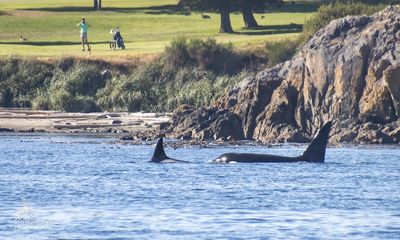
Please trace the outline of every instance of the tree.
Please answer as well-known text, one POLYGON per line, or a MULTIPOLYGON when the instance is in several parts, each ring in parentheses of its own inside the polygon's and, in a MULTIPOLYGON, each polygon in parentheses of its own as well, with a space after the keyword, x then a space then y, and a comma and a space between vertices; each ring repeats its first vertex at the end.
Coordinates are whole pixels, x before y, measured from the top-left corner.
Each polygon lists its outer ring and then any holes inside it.
POLYGON ((213 2, 217 5, 221 18, 220 31, 218 32, 223 33, 232 33, 234 32, 231 24, 230 15, 232 8, 231 2, 235 2, 234 1, 226 0, 215 1, 211 0, 213 2))
POLYGON ((263 10, 271 6, 278 5, 282 4, 283 0, 240 0, 239 2, 239 6, 242 13, 245 26, 245 28, 251 28, 258 27, 258 24, 253 14, 254 9, 261 10, 263 10))
POLYGON ((233 31, 230 18, 230 13, 233 11, 241 11, 243 16, 244 23, 246 28, 250 28, 257 27, 258 24, 253 14, 254 9, 262 10, 272 5, 276 5, 281 4, 284 0, 180 0, 178 6, 189 9, 194 9, 202 11, 206 10, 211 11, 219 11, 221 19, 220 24, 220 33, 232 33, 233 31))
POLYGON ((231 23, 230 17, 230 13, 235 9, 237 8, 237 6, 238 0, 180 0, 178 5, 185 8, 186 7, 190 9, 197 9, 202 11, 205 10, 218 11, 220 15, 220 33, 233 33, 233 29, 231 23))
POLYGON ((96 10, 101 10, 102 4, 102 0, 94 0, 93 3, 93 9, 96 10))
POLYGON ((251 28, 258 27, 258 24, 253 14, 252 4, 250 2, 252 1, 248 0, 250 1, 242 1, 241 6, 241 11, 242 13, 245 26, 245 28, 251 28))

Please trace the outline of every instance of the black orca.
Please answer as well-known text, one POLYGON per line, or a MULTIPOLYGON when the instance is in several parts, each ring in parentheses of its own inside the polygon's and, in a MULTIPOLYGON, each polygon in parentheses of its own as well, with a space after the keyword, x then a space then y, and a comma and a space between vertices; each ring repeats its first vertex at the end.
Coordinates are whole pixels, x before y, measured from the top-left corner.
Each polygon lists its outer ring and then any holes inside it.
POLYGON ((157 143, 155 150, 151 159, 149 162, 162 163, 189 163, 186 161, 173 159, 166 156, 163 146, 163 138, 160 138, 157 143))
POLYGON ((321 128, 308 147, 302 155, 295 157, 281 156, 275 155, 261 154, 239 153, 226 153, 213 160, 213 163, 232 163, 239 162, 250 163, 254 163, 287 162, 312 162, 323 163, 324 161, 326 149, 327 144, 330 131, 333 123, 329 121, 321 128))

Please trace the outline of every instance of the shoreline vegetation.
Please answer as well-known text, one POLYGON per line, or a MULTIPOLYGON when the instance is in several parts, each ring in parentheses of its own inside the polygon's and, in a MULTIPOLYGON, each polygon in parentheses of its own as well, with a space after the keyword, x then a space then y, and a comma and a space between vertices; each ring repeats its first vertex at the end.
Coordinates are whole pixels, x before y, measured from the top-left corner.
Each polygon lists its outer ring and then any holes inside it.
POLYGON ((148 62, 139 59, 129 62, 111 62, 100 59, 82 59, 71 57, 65 57, 55 61, 44 61, 26 58, 11 58, 0 60, 0 107, 12 107, 31 108, 35 110, 54 110, 70 112, 127 111, 132 112, 143 111, 150 112, 171 111, 183 104, 189 104, 195 106, 203 106, 209 104, 239 81, 252 74, 257 70, 262 58, 250 53, 239 53, 230 44, 217 44, 214 39, 201 40, 182 38, 177 38, 160 56, 151 56, 148 62))

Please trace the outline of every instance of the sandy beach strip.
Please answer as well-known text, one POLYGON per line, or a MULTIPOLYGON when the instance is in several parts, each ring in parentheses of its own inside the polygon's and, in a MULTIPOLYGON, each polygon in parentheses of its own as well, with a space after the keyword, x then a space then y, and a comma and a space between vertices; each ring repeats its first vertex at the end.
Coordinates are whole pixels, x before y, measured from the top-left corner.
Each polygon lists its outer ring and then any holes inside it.
POLYGON ((131 132, 157 130, 162 124, 166 124, 170 121, 171 113, 151 113, 137 112, 133 113, 125 112, 107 112, 85 113, 69 113, 57 111, 46 111, 26 109, 10 108, 0 108, 0 128, 3 131, 34 131, 57 132, 91 132, 104 132, 109 131, 109 129, 119 130, 125 132, 131 132))

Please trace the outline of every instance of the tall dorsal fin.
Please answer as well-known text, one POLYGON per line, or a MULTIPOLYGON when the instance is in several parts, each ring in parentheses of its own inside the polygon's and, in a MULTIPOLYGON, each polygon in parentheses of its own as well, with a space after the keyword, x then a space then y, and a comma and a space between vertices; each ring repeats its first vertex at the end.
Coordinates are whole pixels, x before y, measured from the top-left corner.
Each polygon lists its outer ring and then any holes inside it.
POLYGON ((302 155, 304 161, 313 162, 324 162, 325 155, 327 143, 328 143, 329 135, 332 126, 332 122, 328 121, 318 132, 308 147, 302 155))
POLYGON ((163 146, 163 139, 161 136, 158 141, 154 152, 152 157, 151 161, 156 162, 158 162, 168 158, 165 153, 163 146))

